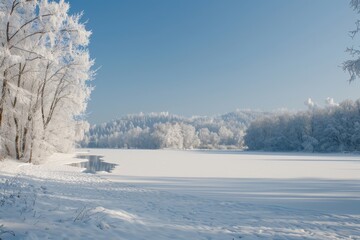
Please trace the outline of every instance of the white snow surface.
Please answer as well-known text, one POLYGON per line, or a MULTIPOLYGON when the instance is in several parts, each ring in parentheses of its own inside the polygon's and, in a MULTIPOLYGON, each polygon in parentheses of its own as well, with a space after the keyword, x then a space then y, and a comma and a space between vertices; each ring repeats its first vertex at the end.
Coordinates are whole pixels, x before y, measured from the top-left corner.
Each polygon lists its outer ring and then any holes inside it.
POLYGON ((183 151, 161 150, 123 150, 81 149, 81 154, 102 155, 105 162, 119 164, 111 173, 101 172, 96 174, 84 173, 81 168, 73 167, 66 164, 86 161, 73 155, 57 154, 41 165, 23 164, 10 159, 0 163, 0 239, 114 239, 145 240, 181 239, 185 240, 210 239, 228 240, 239 239, 360 239, 360 155, 336 154, 332 155, 255 153, 231 151, 183 151))

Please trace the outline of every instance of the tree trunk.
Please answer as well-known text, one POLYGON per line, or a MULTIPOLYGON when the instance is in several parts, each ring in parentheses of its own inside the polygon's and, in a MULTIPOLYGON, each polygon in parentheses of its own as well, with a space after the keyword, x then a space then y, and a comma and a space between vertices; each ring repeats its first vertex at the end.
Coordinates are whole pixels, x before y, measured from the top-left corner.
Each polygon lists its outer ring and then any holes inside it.
MULTIPOLYGON (((17 90, 15 94, 14 101, 12 102, 13 112, 13 118, 15 126, 15 147, 16 159, 18 159, 18 160, 22 157, 23 153, 21 150, 21 135, 19 123, 19 120, 16 114, 16 109, 18 98, 19 90, 17 90)), ((17 87, 20 89, 22 76, 26 66, 22 67, 22 64, 19 64, 19 72, 17 84, 17 87)))
POLYGON ((16 135, 15 136, 15 147, 16 159, 18 159, 19 160, 21 156, 20 149, 20 141, 19 130, 19 126, 17 118, 14 118, 15 126, 16 135))
POLYGON ((4 74, 4 78, 2 88, 2 90, 0 104, 0 129, 2 126, 3 119, 4 107, 5 102, 7 87, 7 82, 6 75, 7 75, 5 71, 4 74))

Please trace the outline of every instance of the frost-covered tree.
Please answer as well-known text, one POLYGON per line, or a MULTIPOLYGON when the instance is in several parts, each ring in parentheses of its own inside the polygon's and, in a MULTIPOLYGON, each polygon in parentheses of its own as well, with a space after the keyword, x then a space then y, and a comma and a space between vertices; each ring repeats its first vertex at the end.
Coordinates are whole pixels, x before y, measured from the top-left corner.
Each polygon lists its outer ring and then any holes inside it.
POLYGON ((162 123, 164 124, 159 124, 155 125, 155 130, 153 134, 155 140, 159 147, 160 148, 164 148, 183 149, 184 147, 184 137, 182 133, 182 129, 180 124, 178 123, 173 124, 169 123, 162 123))
POLYGON ((75 141, 79 139, 88 125, 82 118, 91 89, 87 83, 93 76, 92 70, 93 62, 90 58, 87 47, 89 42, 90 33, 80 21, 81 15, 69 15, 69 4, 63 1, 39 0, 0 0, 0 85, 1 89, 0 110, 1 158, 8 156, 27 161, 40 158, 56 151, 66 152, 72 149, 75 141))
POLYGON ((221 126, 219 130, 219 135, 221 143, 225 145, 229 145, 233 144, 234 138, 234 134, 231 130, 224 126, 221 126))
MULTIPOLYGON (((353 59, 348 60, 343 63, 343 69, 349 73, 350 77, 350 82, 354 81, 355 79, 360 77, 360 50, 354 47, 350 47, 346 49, 348 53, 349 53, 352 58, 353 59)), ((355 12, 360 13, 360 0, 350 0, 350 5, 355 12)), ((360 30, 360 20, 358 20, 354 23, 356 23, 356 28, 350 32, 350 36, 354 39, 356 38, 360 30)))

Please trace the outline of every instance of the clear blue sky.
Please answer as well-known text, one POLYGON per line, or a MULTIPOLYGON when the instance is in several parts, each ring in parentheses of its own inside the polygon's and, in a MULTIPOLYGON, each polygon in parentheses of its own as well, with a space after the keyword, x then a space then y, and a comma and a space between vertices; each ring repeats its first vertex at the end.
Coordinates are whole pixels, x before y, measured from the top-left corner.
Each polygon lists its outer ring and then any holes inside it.
POLYGON ((96 59, 96 67, 101 67, 94 82, 95 87, 88 110, 90 123, 98 123, 131 113, 168 111, 172 113, 184 115, 213 115, 245 108, 271 110, 280 108, 297 109, 305 109, 303 102, 309 97, 322 104, 326 97, 333 97, 337 102, 347 98, 356 99, 360 97, 360 81, 349 85, 347 81, 348 77, 339 66, 349 56, 344 52, 347 46, 360 45, 360 41, 352 41, 347 33, 355 27, 356 14, 350 9, 348 0, 174 0, 115 0, 111 1, 89 0, 69 0, 73 12, 84 11, 84 20, 88 20, 87 28, 93 31, 90 48, 92 57, 96 59))

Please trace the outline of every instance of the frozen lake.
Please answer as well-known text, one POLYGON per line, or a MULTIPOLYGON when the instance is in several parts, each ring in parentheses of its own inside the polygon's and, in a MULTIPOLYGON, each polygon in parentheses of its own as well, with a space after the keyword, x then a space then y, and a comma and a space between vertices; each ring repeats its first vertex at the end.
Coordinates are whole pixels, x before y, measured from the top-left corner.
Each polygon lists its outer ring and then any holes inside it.
POLYGON ((0 238, 9 239, 97 239, 182 240, 197 239, 201 240, 266 239, 316 240, 321 239, 360 239, 360 159, 358 155, 275 154, 226 151, 116 150, 90 149, 79 149, 77 154, 56 154, 40 165, 26 164, 12 160, 0 161, 0 182, 2 206, 0 210, 0 238))
POLYGON ((182 194, 195 195, 210 199, 267 205, 305 210, 313 210, 325 213, 336 214, 360 214, 360 156, 345 154, 290 154, 258 153, 231 151, 183 151, 161 150, 120 150, 88 149, 90 155, 101 155, 106 162, 119 165, 109 174, 101 174, 112 182, 123 182, 145 188, 161 190, 182 194))

